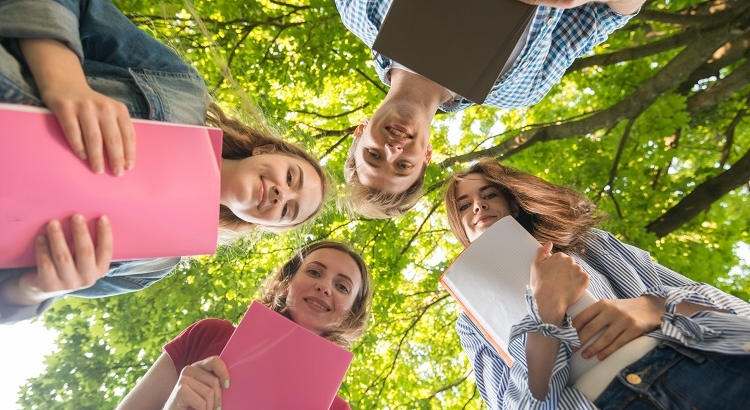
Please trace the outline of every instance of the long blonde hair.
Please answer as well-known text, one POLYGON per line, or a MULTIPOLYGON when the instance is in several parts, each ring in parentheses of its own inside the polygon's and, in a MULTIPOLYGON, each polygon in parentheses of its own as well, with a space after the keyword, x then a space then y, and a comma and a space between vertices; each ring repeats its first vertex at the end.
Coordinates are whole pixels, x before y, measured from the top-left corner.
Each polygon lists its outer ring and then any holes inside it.
POLYGON ((369 306, 372 295, 371 290, 371 279, 367 267, 360 255, 343 243, 332 241, 319 241, 308 245, 299 250, 295 255, 282 266, 274 276, 267 281, 265 291, 261 301, 267 307, 290 318, 286 301, 290 283, 301 267, 305 258, 315 250, 328 248, 338 250, 350 256, 358 266, 361 275, 362 285, 347 316, 339 326, 322 334, 323 337, 340 346, 347 348, 363 334, 369 315, 369 306))
MULTIPOLYGON (((251 157, 254 148, 266 145, 272 145, 277 153, 300 158, 310 164, 315 170, 321 181, 321 202, 308 219, 309 220, 319 212, 328 194, 329 187, 328 178, 317 160, 310 155, 307 151, 294 144, 284 141, 272 131, 264 127, 251 127, 235 119, 228 117, 217 104, 212 102, 208 108, 206 120, 207 125, 223 129, 222 158, 236 160, 251 157)), ((226 207, 220 205, 219 228, 239 233, 248 231, 256 226, 239 218, 226 207)), ((307 221, 303 221, 299 224, 282 227, 274 227, 274 231, 282 231, 294 228, 307 221)))
POLYGON ((535 176, 502 165, 492 158, 482 158, 468 169, 454 174, 448 179, 444 196, 447 216, 452 233, 465 248, 470 242, 461 223, 456 197, 457 184, 466 177, 472 174, 480 174, 489 182, 495 185, 504 196, 511 209, 518 209, 518 215, 514 215, 522 226, 541 242, 551 241, 558 251, 574 250, 579 246, 584 235, 601 221, 602 217, 592 202, 575 190, 548 182, 535 176))

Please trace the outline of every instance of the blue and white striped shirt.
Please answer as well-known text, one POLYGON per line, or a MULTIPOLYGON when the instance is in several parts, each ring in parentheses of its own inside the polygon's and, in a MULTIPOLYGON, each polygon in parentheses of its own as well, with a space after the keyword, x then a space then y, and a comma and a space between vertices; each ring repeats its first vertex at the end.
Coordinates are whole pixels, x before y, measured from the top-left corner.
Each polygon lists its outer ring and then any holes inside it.
MULTIPOLYGON (((590 276, 589 291, 599 299, 636 298, 643 295, 654 295, 665 299, 666 312, 661 318, 661 327, 647 335, 663 340, 672 341, 695 349, 726 354, 750 354, 750 304, 706 284, 698 283, 652 261, 647 252, 621 242, 608 232, 592 229, 592 235, 584 240, 584 253, 570 254, 590 276), (674 313, 676 306, 683 301, 695 303, 725 310, 732 313, 722 313, 714 311, 700 311, 689 317, 674 313)), ((576 389, 567 385, 570 372, 568 362, 572 355, 571 348, 580 344, 577 333, 569 321, 561 327, 543 323, 539 318, 533 296, 527 295, 529 314, 512 329, 508 350, 514 361, 510 369, 465 313, 461 313, 456 326, 462 345, 474 368, 477 386, 485 403, 492 409, 517 409, 595 409, 595 405, 576 389), (561 341, 551 376, 548 396, 544 402, 534 399, 529 390, 525 346, 527 332, 536 332, 553 337, 561 341)))
MULTIPOLYGON (((516 60, 510 68, 498 78, 483 104, 501 108, 513 108, 533 105, 540 101, 559 80, 575 59, 589 52, 598 44, 606 40, 609 34, 626 24, 633 15, 622 15, 615 12, 606 4, 598 3, 588 3, 572 9, 562 9, 539 6, 533 19, 528 41, 516 60)), ((393 0, 335 0, 336 5, 345 26, 371 48, 392 1, 393 0)), ((383 83, 390 86, 389 73, 393 61, 373 51, 373 56, 376 70, 383 83)), ((458 98, 442 105, 441 110, 448 112, 458 111, 474 104, 469 100, 458 98)))

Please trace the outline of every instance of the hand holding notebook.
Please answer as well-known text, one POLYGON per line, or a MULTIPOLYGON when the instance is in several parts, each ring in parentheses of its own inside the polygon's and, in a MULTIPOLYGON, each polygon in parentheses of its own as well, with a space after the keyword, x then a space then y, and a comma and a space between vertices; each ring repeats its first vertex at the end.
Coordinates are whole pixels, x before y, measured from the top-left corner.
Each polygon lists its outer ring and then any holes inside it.
MULTIPOLYGON (((529 314, 524 296, 530 280, 530 270, 539 253, 540 244, 510 215, 496 222, 489 228, 467 248, 459 256, 442 276, 440 281, 459 303, 467 314, 482 332, 509 367, 514 361, 507 350, 512 326, 529 314)), ((571 381, 598 362, 597 358, 583 359, 581 355, 582 348, 571 359, 571 381)), ((574 316, 597 300, 586 290, 578 300, 567 308, 567 315, 574 316)), ((554 258, 571 258, 564 255, 559 255, 554 258)))

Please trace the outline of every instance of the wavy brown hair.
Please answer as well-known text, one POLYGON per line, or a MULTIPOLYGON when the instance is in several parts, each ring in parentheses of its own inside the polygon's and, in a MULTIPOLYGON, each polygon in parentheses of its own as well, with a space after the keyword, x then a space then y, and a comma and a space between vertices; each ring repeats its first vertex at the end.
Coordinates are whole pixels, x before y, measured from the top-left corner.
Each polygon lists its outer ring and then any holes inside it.
POLYGON ((551 241, 557 251, 577 250, 584 236, 601 221, 602 217, 593 203, 575 190, 551 183, 532 175, 500 164, 494 158, 483 158, 464 171, 453 174, 447 181, 444 200, 451 231, 465 248, 470 242, 461 223, 456 197, 457 184, 470 174, 480 174, 499 189, 513 211, 517 210, 518 215, 513 215, 525 229, 533 235, 539 242, 551 241))
MULTIPOLYGON (((238 120, 228 117, 216 103, 211 103, 208 109, 206 120, 207 125, 221 128, 223 132, 222 151, 222 158, 226 159, 237 160, 252 156, 253 149, 260 146, 269 145, 273 146, 275 153, 299 158, 307 162, 314 168, 321 180, 321 202, 314 212, 309 216, 308 221, 319 212, 328 194, 329 186, 328 178, 317 160, 306 151, 297 145, 284 141, 273 131, 264 127, 251 127, 238 120)), ((239 233, 246 232, 257 225, 245 221, 236 216, 227 207, 220 205, 219 228, 239 233)), ((275 227, 271 230, 277 232, 293 229, 306 221, 299 224, 281 227, 275 227)))
POLYGON ((362 336, 369 316, 369 306, 372 295, 371 290, 371 279, 367 268, 361 256, 346 245, 340 242, 330 241, 319 241, 308 245, 299 250, 291 259, 287 261, 275 275, 267 281, 265 291, 261 301, 267 307, 290 318, 287 307, 286 300, 290 283, 301 267, 306 257, 317 249, 334 249, 346 253, 355 261, 359 268, 362 281, 362 285, 347 316, 341 324, 335 329, 324 332, 321 336, 338 345, 347 348, 362 336))

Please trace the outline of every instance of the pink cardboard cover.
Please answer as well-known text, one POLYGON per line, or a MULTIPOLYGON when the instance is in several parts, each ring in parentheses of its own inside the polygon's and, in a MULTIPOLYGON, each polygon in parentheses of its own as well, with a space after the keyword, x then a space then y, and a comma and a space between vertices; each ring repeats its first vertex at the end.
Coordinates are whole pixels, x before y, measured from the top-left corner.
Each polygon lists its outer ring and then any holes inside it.
MULTIPOLYGON (((330 408, 353 357, 352 353, 309 331, 254 300, 220 356, 229 368, 231 387, 222 393, 222 409, 228 410, 247 409, 295 409, 325 410, 330 408)), ((344 401, 339 399, 336 404, 339 409, 349 407, 344 401)))
POLYGON ((70 242, 69 217, 78 212, 89 220, 89 230, 95 235, 95 218, 107 214, 112 224, 114 243, 114 260, 124 260, 214 253, 216 247, 219 209, 221 130, 205 127, 133 119, 136 136, 136 167, 118 178, 108 173, 97 175, 92 172, 87 162, 80 160, 69 147, 55 117, 46 109, 10 104, 0 104, 0 211, 0 268, 34 266, 34 237, 44 231, 45 224, 52 219, 60 219, 70 242))

